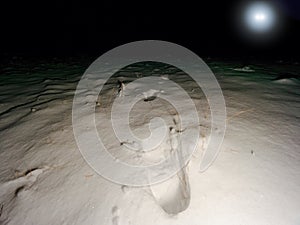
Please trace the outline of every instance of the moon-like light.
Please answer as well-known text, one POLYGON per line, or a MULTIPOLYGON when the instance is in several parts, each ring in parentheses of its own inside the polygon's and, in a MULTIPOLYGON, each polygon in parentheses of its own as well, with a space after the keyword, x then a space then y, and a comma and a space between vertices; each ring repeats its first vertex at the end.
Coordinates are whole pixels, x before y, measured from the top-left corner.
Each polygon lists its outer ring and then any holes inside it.
POLYGON ((273 28, 276 20, 275 13, 271 6, 266 3, 262 2, 257 2, 250 4, 247 8, 244 15, 245 23, 250 30, 256 32, 266 32, 273 28))
POLYGON ((260 21, 264 21, 266 18, 267 17, 263 14, 256 14, 255 16, 255 20, 260 21))
POLYGON ((238 35, 243 39, 240 39, 249 43, 246 44, 253 44, 256 46, 270 46, 278 40, 284 32, 283 31, 285 28, 285 18, 282 13, 280 6, 276 1, 266 0, 241 0, 233 9, 232 17, 233 19, 233 24, 235 27, 238 35))

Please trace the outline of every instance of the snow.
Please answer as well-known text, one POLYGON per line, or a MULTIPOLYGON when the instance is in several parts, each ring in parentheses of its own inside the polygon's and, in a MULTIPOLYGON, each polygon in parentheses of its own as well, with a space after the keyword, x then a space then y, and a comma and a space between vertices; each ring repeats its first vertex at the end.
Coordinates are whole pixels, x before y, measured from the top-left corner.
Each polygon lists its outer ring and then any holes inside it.
POLYGON ((255 72, 255 70, 251 69, 249 66, 245 66, 241 68, 234 68, 235 71, 244 72, 255 72))
POLYGON ((97 117, 97 128, 101 131, 106 145, 114 156, 120 160, 136 164, 157 162, 164 156, 165 150, 176 145, 174 121, 176 113, 173 107, 158 97, 163 94, 159 88, 143 91, 145 100, 140 102, 133 108, 129 119, 133 133, 143 138, 149 135, 148 122, 156 115, 161 116, 168 125, 174 124, 174 128, 166 139, 163 147, 154 152, 148 152, 141 156, 129 151, 121 155, 119 150, 127 147, 118 142, 110 135, 109 124, 110 108, 115 98, 125 98, 131 81, 144 75, 156 75, 163 81, 173 80, 186 90, 193 99, 198 111, 200 120, 200 137, 198 150, 194 153, 188 166, 168 181, 148 187, 138 188, 113 183, 100 176, 85 162, 76 144, 72 127, 72 103, 76 86, 83 72, 91 62, 87 59, 70 59, 64 60, 59 59, 35 60, 14 60, 8 64, 2 66, 0 78, 0 158, 0 221, 4 224, 82 224, 127 225, 154 224, 173 225, 226 224, 261 225, 272 224, 283 225, 290 224, 295 225, 300 223, 300 143, 299 139, 300 123, 299 78, 295 77, 281 77, 284 72, 299 74, 299 65, 255 64, 239 69, 236 62, 210 61, 209 65, 214 72, 222 88, 227 106, 227 127, 226 134, 219 156, 212 166, 206 172, 199 172, 201 156, 209 139, 210 127, 210 115, 208 102, 199 88, 190 78, 173 68, 158 66, 149 63, 136 65, 118 73, 109 80, 99 99, 96 107, 97 117), (118 96, 120 86, 123 94, 118 96), (168 142, 168 138, 174 142, 168 142))

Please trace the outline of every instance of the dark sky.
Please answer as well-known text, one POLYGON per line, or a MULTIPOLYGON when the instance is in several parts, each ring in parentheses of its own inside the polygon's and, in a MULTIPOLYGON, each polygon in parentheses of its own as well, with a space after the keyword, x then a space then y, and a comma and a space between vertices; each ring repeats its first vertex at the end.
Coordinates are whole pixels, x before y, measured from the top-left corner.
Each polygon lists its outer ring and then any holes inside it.
POLYGON ((94 3, 76 0, 70 1, 50 1, 46 0, 37 2, 21 1, 8 1, 1 6, 1 52, 45 54, 68 54, 85 53, 100 54, 116 46, 132 41, 148 39, 156 39, 174 42, 189 48, 202 56, 220 56, 229 57, 233 56, 242 57, 250 56, 271 57, 294 57, 299 58, 300 22, 300 1, 286 0, 272 0, 279 2, 278 7, 282 22, 282 28, 275 40, 260 44, 250 43, 240 36, 233 22, 236 8, 240 1, 227 1, 217 0, 201 1, 197 4, 186 1, 173 2, 157 1, 145 1, 133 2, 123 1, 123 3, 112 1, 94 3))

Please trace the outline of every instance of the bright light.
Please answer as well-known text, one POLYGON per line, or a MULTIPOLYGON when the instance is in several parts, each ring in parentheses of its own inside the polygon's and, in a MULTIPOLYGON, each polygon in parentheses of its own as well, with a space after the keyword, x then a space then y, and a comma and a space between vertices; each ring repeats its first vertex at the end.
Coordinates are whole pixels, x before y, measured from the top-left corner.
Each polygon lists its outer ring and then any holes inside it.
POLYGON ((250 44, 270 46, 283 34, 285 19, 279 7, 280 7, 275 1, 265 0, 241 0, 233 9, 232 19, 233 17, 233 23, 237 30, 241 38, 242 38, 250 44))
POLYGON ((267 17, 263 14, 256 14, 255 16, 255 20, 260 21, 264 21, 266 18, 267 17))
POLYGON ((258 32, 264 32, 268 31, 274 26, 275 20, 275 14, 271 6, 263 2, 257 2, 249 5, 245 12, 244 19, 245 17, 245 22, 248 28, 253 31, 258 32))

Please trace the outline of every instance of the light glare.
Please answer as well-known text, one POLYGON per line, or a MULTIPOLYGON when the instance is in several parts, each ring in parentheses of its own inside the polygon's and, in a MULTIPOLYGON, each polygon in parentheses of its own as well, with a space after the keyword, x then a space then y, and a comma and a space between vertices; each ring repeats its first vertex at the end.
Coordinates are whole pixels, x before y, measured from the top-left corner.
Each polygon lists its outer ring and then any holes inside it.
POLYGON ((256 14, 255 16, 255 20, 260 21, 264 21, 266 18, 264 14, 256 14))
POLYGON ((234 9, 233 17, 235 26, 241 37, 250 44, 270 46, 274 41, 278 40, 283 32, 285 21, 277 4, 273 2, 269 1, 254 0, 242 0, 234 9))
POLYGON ((268 31, 274 26, 275 20, 275 14, 273 10, 272 11, 272 7, 265 3, 261 2, 250 4, 246 10, 245 16, 245 20, 247 27, 251 30, 255 32, 264 32, 268 31))

